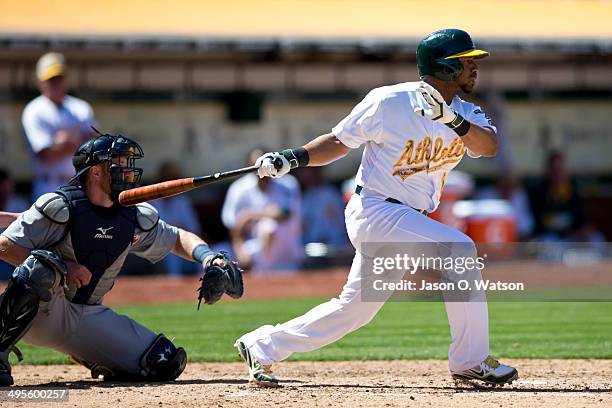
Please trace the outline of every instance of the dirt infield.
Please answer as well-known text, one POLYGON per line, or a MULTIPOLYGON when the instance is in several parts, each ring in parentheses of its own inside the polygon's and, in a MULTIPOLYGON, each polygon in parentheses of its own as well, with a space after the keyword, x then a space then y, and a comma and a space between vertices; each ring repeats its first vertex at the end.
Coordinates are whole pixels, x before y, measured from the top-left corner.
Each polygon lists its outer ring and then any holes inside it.
MULTIPOLYGON (((278 389, 260 389, 251 387, 246 381, 245 366, 240 363, 191 363, 177 382, 162 384, 145 384, 105 383, 89 378, 89 372, 81 366, 14 366, 14 374, 17 385, 44 388, 68 387, 70 394, 69 400, 53 406, 180 407, 316 406, 334 407, 475 406, 489 407, 526 406, 535 407, 612 406, 612 360, 506 360, 520 370, 520 378, 511 386, 492 389, 476 389, 467 386, 457 387, 448 374, 447 361, 424 361, 316 362, 297 362, 281 363, 275 369, 284 386, 278 389)), ((258 277, 247 276, 245 299, 280 298, 310 296, 337 296, 346 279, 347 268, 339 268, 305 274, 258 277)), ((195 301, 195 289, 198 285, 198 278, 136 277, 122 277, 104 300, 109 305, 138 304, 195 301)), ((47 403, 17 402, 6 403, 5 393, 0 406, 48 406, 47 403)), ((556 276, 561 276, 563 271, 555 270, 556 276)))
MULTIPOLYGON (((273 406, 380 407, 430 406, 436 407, 457 406, 493 407, 522 406, 538 407, 612 406, 612 364, 608 360, 508 360, 519 368, 521 376, 512 386, 481 390, 465 386, 458 388, 448 375, 446 362, 438 361, 311 362, 280 363, 275 370, 282 380, 283 387, 276 389, 261 389, 252 387, 246 382, 244 365, 239 363, 212 364, 190 364, 182 376, 174 383, 162 384, 113 384, 87 379, 88 373, 84 368, 76 366, 17 366, 14 371, 16 381, 21 385, 45 387, 69 387, 69 401, 55 406, 172 407, 236 407, 273 406)), ((48 405, 27 403, 27 407, 48 405)), ((12 404, 9 406, 26 406, 26 403, 12 404)))
MULTIPOLYGON (((257 276, 248 275, 244 277, 245 293, 242 299, 274 299, 296 297, 321 296, 337 296, 346 280, 348 269, 339 268, 305 273, 290 273, 277 275, 257 276)), ((162 276, 142 277, 127 276, 117 280, 115 286, 104 298, 104 303, 108 305, 140 304, 159 303, 185 302, 196 301, 196 288, 200 287, 199 277, 182 277, 174 278, 162 276)))

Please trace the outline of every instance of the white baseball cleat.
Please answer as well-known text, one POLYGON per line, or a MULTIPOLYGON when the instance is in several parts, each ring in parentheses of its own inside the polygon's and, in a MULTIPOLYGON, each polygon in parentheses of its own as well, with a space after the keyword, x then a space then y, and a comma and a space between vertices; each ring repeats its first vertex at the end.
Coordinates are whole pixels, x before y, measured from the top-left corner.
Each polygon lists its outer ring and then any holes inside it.
POLYGON ((264 365, 255 360, 246 346, 241 340, 237 340, 233 346, 236 347, 241 358, 247 363, 249 371, 249 382, 254 385, 261 387, 278 387, 279 385, 277 379, 272 372, 271 365, 264 365))
POLYGON ((470 380, 476 380, 481 381, 488 385, 496 386, 497 385, 502 386, 506 384, 510 384, 518 378, 518 371, 513 367, 501 364, 490 356, 489 356, 477 366, 467 370, 452 373, 452 377, 456 380, 472 382, 470 380))

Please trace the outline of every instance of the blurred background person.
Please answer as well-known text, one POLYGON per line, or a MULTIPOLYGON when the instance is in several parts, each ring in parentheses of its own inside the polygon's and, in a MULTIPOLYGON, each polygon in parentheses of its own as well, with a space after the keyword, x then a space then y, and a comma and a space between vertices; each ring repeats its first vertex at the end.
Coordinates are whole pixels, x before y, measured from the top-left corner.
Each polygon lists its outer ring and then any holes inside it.
POLYGON ((11 175, 7 170, 0 168, 0 211, 13 212, 22 212, 28 208, 30 204, 26 199, 16 194, 14 189, 15 185, 14 181, 11 175))
POLYGON ((519 239, 523 241, 528 240, 533 232, 534 228, 534 218, 531 210, 530 201, 527 193, 520 181, 516 176, 510 173, 507 173, 499 176, 496 184, 491 186, 482 188, 476 195, 476 199, 499 199, 506 200, 511 207, 516 221, 516 229, 519 239))
POLYGON ((344 203, 340 191, 324 179, 321 167, 302 167, 293 172, 298 179, 302 188, 302 216, 303 240, 304 244, 313 243, 323 243, 332 246, 344 246, 348 244, 348 238, 344 218, 344 203))
POLYGON ((546 241, 591 241, 596 242, 605 241, 603 235, 590 224, 584 215, 581 197, 578 190, 576 182, 572 178, 569 172, 565 156, 561 152, 553 151, 548 155, 544 172, 544 177, 534 190, 533 209, 537 226, 535 230, 536 239, 546 241))
MULTIPOLYGON (((172 225, 191 231, 200 237, 202 232, 202 228, 189 196, 185 193, 174 196, 152 201, 151 204, 158 210, 160 217, 172 225)), ((172 276, 191 275, 199 274, 202 270, 202 265, 184 259, 173 254, 169 254, 161 263, 166 273, 172 276)), ((168 161, 161 164, 158 171, 156 182, 161 182, 183 178, 182 172, 177 163, 168 161)))
MULTIPOLYGON (((222 222, 230 232, 234 254, 242 267, 249 268, 256 273, 272 273, 276 271, 294 271, 299 268, 303 259, 303 248, 301 236, 301 208, 300 195, 295 193, 298 185, 294 178, 291 183, 283 183, 279 180, 268 178, 260 178, 255 174, 249 174, 237 180, 230 185, 222 209, 222 222)), ((256 159, 267 150, 259 148, 249 152, 248 165, 253 165, 256 159)))
POLYGON ((32 163, 32 168, 34 176, 32 190, 33 201, 45 193, 55 191, 57 187, 66 183, 73 173, 72 156, 78 147, 92 136, 92 128, 94 121, 92 108, 87 102, 67 94, 66 64, 64 56, 59 53, 51 52, 41 56, 36 65, 36 73, 40 95, 27 104, 22 115, 22 124, 33 156, 32 163))
MULTIPOLYGON (((0 212, 19 213, 24 211, 29 208, 29 203, 23 198, 14 194, 14 181, 8 171, 0 168, 0 212)), ((8 280, 10 277, 14 267, 0 260, 0 280, 8 280)), ((6 222, 0 215, 0 233, 5 229, 1 226, 10 221, 11 217, 8 217, 6 222)))

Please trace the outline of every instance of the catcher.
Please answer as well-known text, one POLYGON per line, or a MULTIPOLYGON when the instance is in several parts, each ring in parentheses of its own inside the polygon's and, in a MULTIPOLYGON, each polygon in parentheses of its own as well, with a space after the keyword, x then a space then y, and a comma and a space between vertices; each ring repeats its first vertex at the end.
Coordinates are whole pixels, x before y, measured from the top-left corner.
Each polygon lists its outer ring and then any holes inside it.
POLYGON ((184 371, 187 360, 186 352, 162 334, 157 334, 128 317, 120 315, 102 304, 103 297, 111 288, 129 252, 155 263, 172 251, 179 256, 202 263, 205 268, 199 299, 212 305, 225 293, 237 299, 243 294, 241 269, 223 253, 216 254, 197 235, 165 223, 150 204, 142 204, 132 207, 123 207, 118 204, 119 192, 138 186, 143 170, 135 167, 135 161, 143 157, 142 148, 127 137, 104 134, 84 143, 72 157, 76 173, 69 185, 40 197, 30 209, 19 215, 0 236, 0 259, 17 266, 0 301, 0 387, 14 384, 7 355, 12 351, 21 357, 14 345, 21 339, 30 344, 48 347, 67 354, 91 370, 92 377, 116 381, 172 381, 184 371))

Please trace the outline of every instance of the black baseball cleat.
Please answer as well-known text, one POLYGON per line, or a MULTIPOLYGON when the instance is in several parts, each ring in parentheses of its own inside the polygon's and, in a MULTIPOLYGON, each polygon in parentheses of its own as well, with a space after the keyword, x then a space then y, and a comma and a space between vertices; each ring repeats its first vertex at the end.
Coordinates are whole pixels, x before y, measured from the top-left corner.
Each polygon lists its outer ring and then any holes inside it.
POLYGON ((11 374, 11 367, 8 361, 8 352, 0 352, 0 387, 13 385, 14 383, 13 378, 11 374))
POLYGON ((4 387, 13 385, 14 383, 13 377, 11 376, 10 372, 0 372, 0 387, 4 387))
POLYGON ((492 386, 502 386, 506 384, 512 384, 512 382, 518 378, 518 371, 513 367, 501 364, 490 356, 489 356, 477 366, 470 369, 459 372, 453 372, 452 375, 453 379, 460 381, 467 382, 477 386, 479 382, 492 386))

